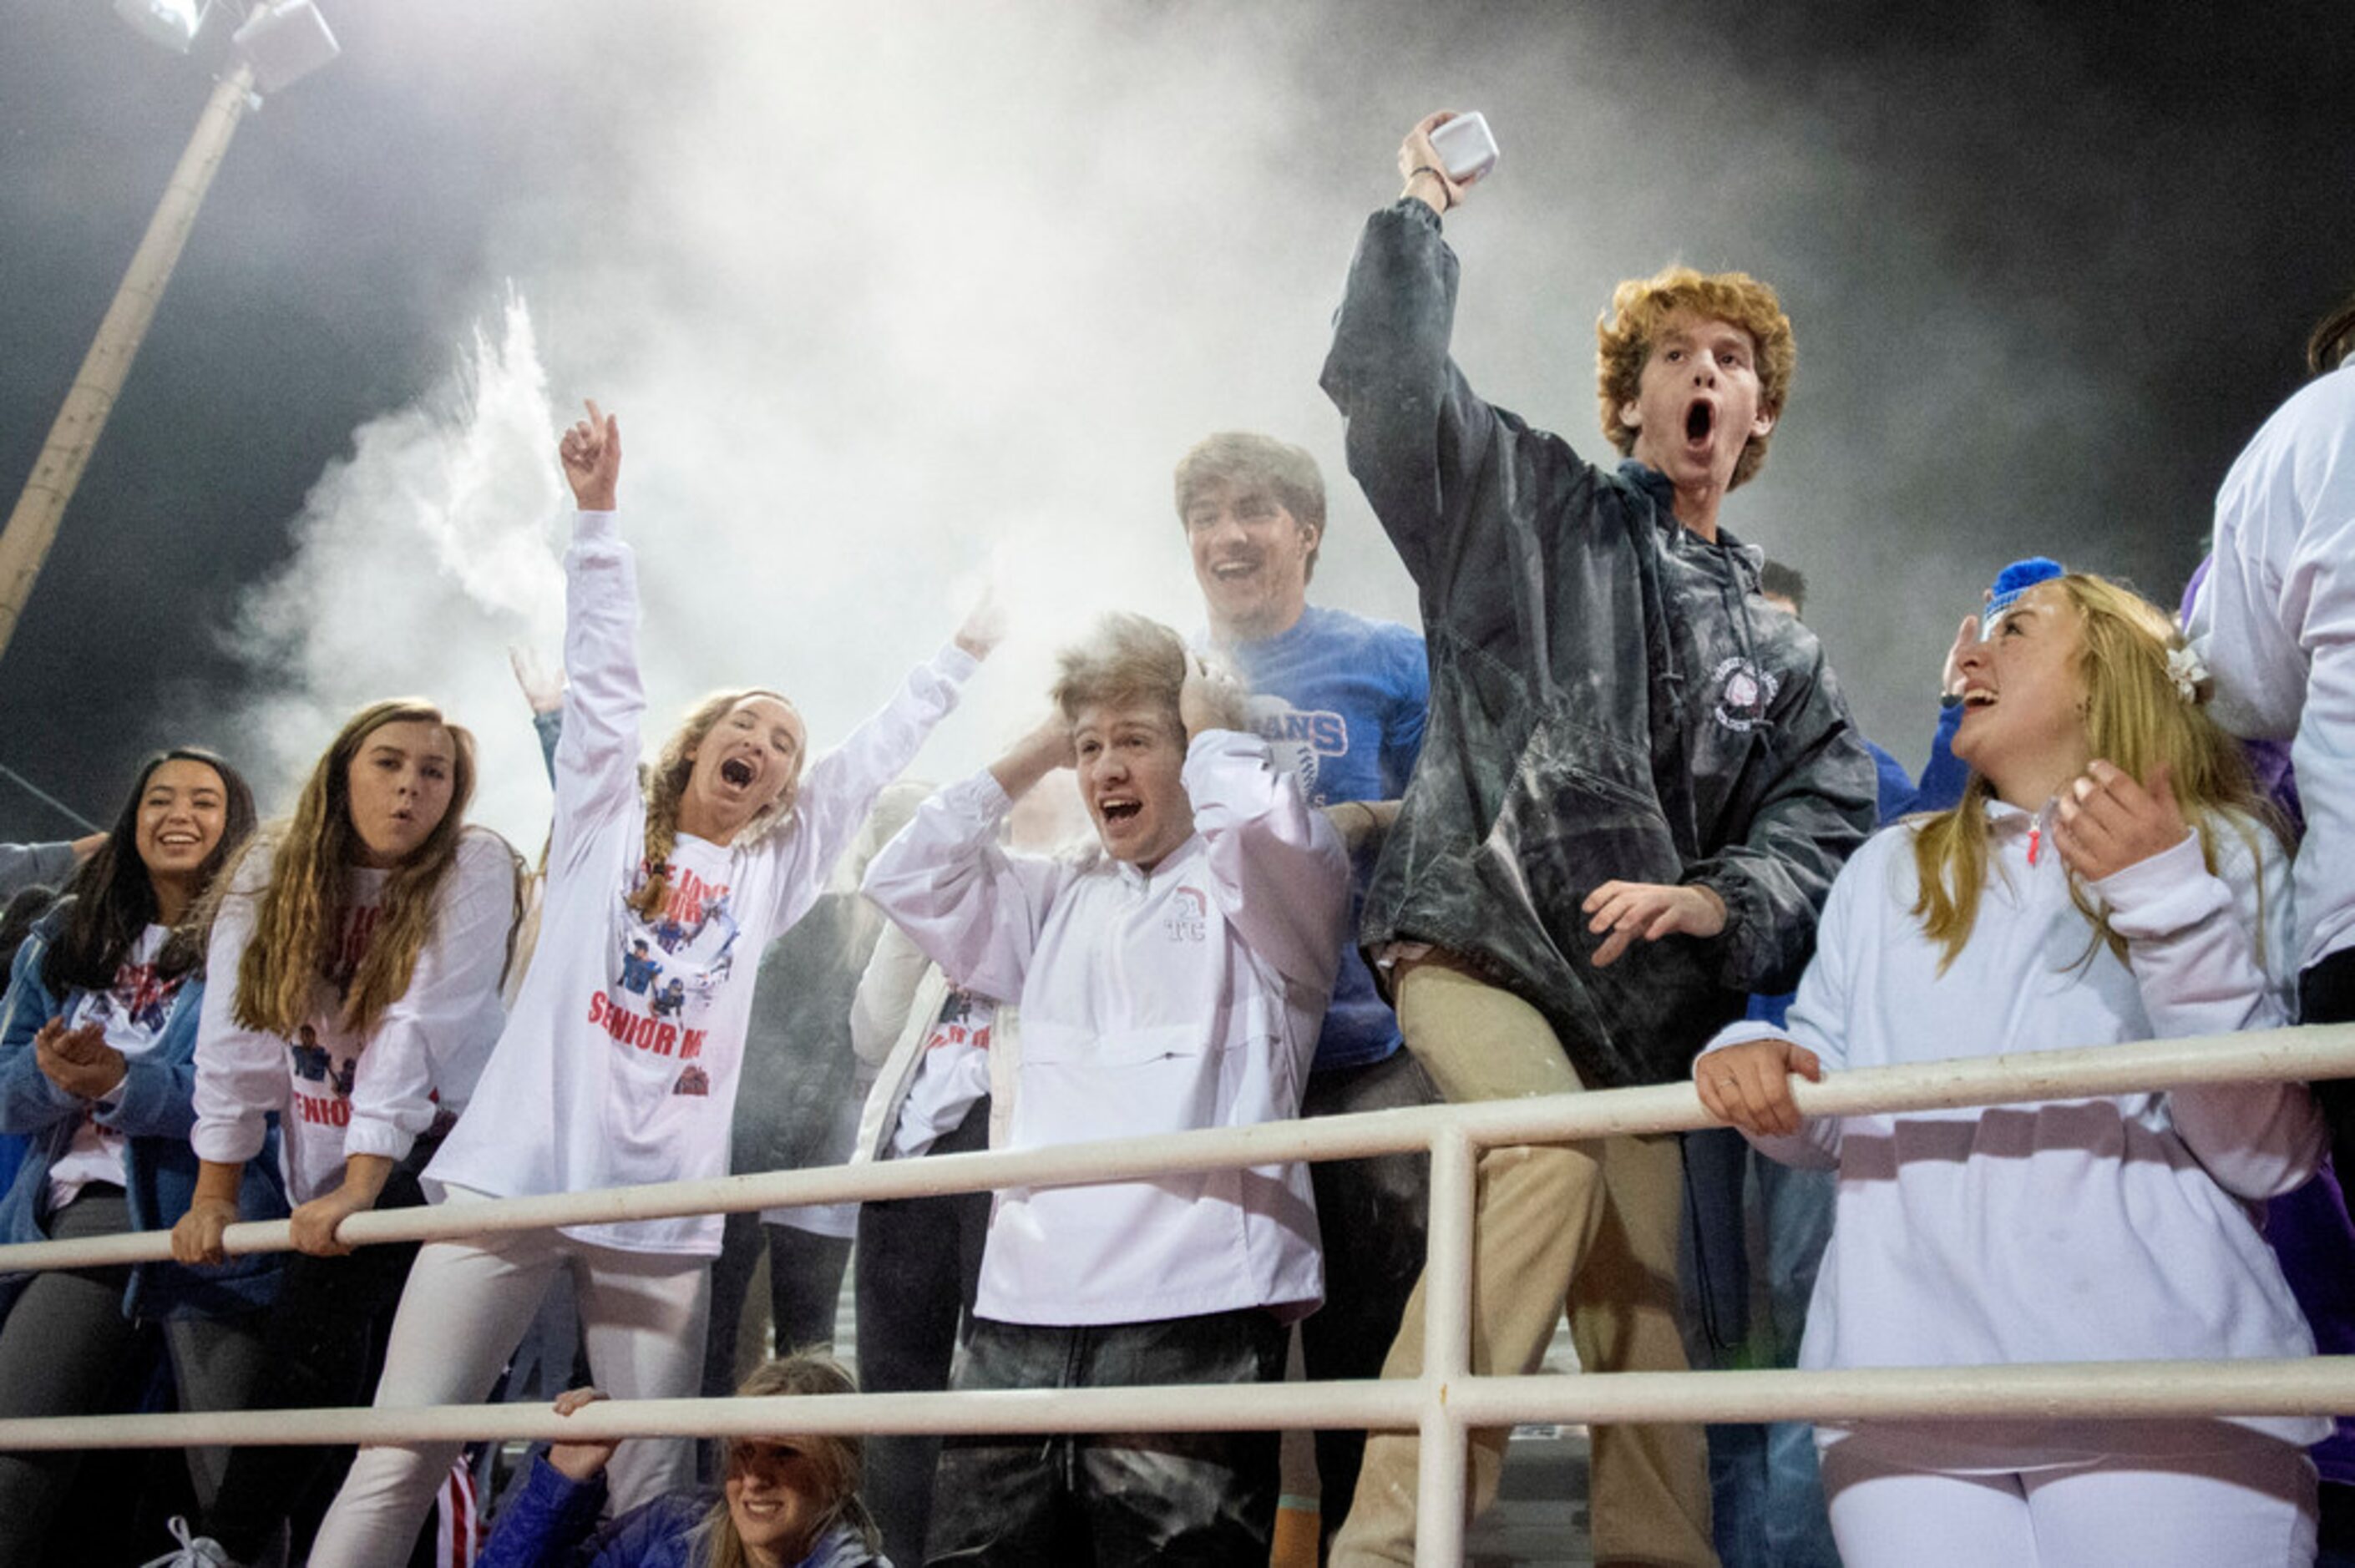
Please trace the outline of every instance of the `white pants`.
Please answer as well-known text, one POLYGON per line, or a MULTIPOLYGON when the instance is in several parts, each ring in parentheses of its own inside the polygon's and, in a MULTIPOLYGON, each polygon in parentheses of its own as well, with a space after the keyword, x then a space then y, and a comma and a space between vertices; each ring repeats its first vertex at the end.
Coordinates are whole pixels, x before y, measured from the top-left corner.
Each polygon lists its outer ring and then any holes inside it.
POLYGON ((2164 1455, 2115 1455, 2085 1466, 1989 1473, 1922 1469, 1861 1431, 1831 1445, 1823 1452, 1822 1474, 1835 1540, 1847 1568, 2309 1568, 2317 1552, 2317 1477, 2304 1452, 2286 1444, 2249 1444, 2230 1450, 2164 1455))
MULTIPOLYGON (((570 1269, 579 1300, 586 1353, 595 1384, 617 1399, 692 1397, 699 1391, 709 1298, 709 1258, 627 1252, 575 1241, 549 1229, 426 1245, 420 1252, 398 1308, 374 1404, 381 1409, 480 1402, 487 1396, 559 1269, 570 1269)), ((362 1448, 319 1531, 311 1561, 318 1568, 400 1568, 461 1446, 362 1448)), ((615 1513, 694 1482, 693 1444, 687 1439, 635 1439, 622 1444, 607 1473, 615 1513)), ((480 1199, 453 1188, 451 1202, 480 1199)))

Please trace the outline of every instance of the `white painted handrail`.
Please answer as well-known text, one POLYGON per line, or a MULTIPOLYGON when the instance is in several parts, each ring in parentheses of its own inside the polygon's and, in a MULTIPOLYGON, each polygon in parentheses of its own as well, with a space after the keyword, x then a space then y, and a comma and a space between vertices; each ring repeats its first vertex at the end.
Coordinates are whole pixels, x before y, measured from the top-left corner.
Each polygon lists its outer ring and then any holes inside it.
MULTIPOLYGON (((544 1403, 438 1406, 392 1410, 357 1408, 0 1420, 0 1449, 453 1442, 485 1437, 558 1441, 774 1434, 1035 1433, 1085 1431, 1281 1430, 1312 1426, 1401 1430, 1420 1424, 1425 1393, 1419 1380, 1384 1380, 800 1397, 601 1401, 567 1418, 544 1403)), ((1960 1421, 2076 1416, 2152 1419, 2194 1416, 2330 1414, 2355 1409, 2355 1355, 2221 1362, 2127 1361, 1913 1368, 1460 1377, 1445 1384, 1448 1405, 1470 1427, 1538 1423, 1843 1421, 1930 1416, 1960 1421)))
MULTIPOLYGON (((1421 1432, 1416 1563, 1429 1568, 1462 1563, 1467 1430, 1528 1422, 1721 1421, 2326 1414, 2355 1412, 2355 1357, 2232 1362, 2125 1362, 1832 1371, 1478 1377, 1468 1374, 1475 1171, 1481 1149, 1711 1127, 1690 1084, 1679 1085, 1390 1111, 1019 1151, 978 1153, 356 1214, 337 1233, 352 1245, 438 1239, 548 1227, 1014 1187, 1083 1184, 1186 1171, 1429 1149, 1432 1158, 1423 1376, 1377 1382, 852 1395, 816 1399, 603 1402, 566 1418, 539 1404, 0 1420, 0 1449, 192 1446, 852 1432, 978 1433, 1356 1427, 1421 1432)), ((2193 1085, 2355 1077, 2355 1023, 2034 1053, 1842 1073, 1793 1086, 1799 1109, 1811 1116, 1887 1114, 2157 1091, 2193 1085)), ((163 1233, 0 1246, 0 1272, 130 1263, 169 1256, 163 1233)), ((225 1245, 235 1255, 286 1249, 285 1222, 231 1225, 225 1245)))
MULTIPOLYGON (((1022 1150, 961 1154, 353 1214, 337 1230, 352 1245, 431 1240, 545 1228, 1016 1187, 1073 1185, 1236 1166, 1337 1159, 1428 1148, 1443 1128, 1458 1128, 1476 1149, 1714 1127, 1689 1083, 1648 1087, 1412 1108, 1022 1150)), ((1796 1105, 1809 1116, 1890 1113, 2170 1089, 2189 1085, 2355 1076, 2355 1024, 2337 1024, 2003 1055, 1832 1074, 1822 1084, 1795 1083, 1796 1105)), ((168 1234, 149 1232, 0 1246, 0 1272, 113 1265, 169 1258, 168 1234)), ((278 1220, 229 1225, 224 1244, 231 1255, 288 1249, 287 1224, 278 1220)))

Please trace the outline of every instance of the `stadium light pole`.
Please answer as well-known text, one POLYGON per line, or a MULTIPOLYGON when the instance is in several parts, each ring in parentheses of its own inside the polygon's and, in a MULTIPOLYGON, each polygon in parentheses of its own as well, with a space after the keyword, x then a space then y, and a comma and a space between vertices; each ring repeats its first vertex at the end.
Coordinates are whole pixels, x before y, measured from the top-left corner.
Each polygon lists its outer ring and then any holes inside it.
POLYGON ((5 654, 66 509, 100 437, 237 127, 261 90, 275 91, 335 57, 338 48, 310 0, 280 0, 256 6, 233 37, 234 65, 217 82, 134 256, 119 286, 0 537, 0 656, 5 654))

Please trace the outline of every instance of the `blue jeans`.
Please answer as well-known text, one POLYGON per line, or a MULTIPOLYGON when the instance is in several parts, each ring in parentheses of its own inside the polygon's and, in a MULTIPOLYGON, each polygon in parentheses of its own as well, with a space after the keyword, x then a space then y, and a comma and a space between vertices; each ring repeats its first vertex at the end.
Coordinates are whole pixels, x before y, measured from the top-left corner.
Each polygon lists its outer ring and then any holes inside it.
MULTIPOLYGON (((1833 1220, 1833 1172, 1789 1168, 1759 1155, 1732 1128, 1711 1128, 1685 1134, 1685 1218, 1680 1250, 1685 1341, 1695 1370, 1795 1366, 1808 1304, 1833 1220), (1754 1324, 1748 1231, 1753 1209, 1764 1229, 1766 1320, 1754 1324)), ((1810 1425, 1786 1421, 1767 1425, 1717 1424, 1707 1427, 1714 1541, 1724 1568, 1838 1568, 1810 1425)))

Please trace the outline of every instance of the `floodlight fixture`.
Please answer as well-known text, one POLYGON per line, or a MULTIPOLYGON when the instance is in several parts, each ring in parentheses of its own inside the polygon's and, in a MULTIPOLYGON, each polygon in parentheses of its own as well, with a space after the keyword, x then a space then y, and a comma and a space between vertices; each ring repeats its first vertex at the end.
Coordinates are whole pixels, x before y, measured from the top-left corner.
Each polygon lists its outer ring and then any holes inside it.
POLYGON ((313 0, 269 0, 257 5, 231 37, 236 55, 252 69, 257 88, 264 96, 282 90, 336 58, 341 48, 313 0))
POLYGON ((115 0, 115 13, 140 34, 159 46, 183 55, 188 53, 211 8, 212 0, 115 0))

